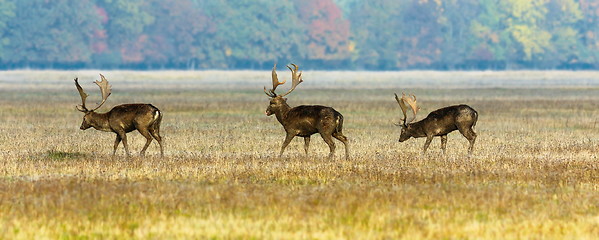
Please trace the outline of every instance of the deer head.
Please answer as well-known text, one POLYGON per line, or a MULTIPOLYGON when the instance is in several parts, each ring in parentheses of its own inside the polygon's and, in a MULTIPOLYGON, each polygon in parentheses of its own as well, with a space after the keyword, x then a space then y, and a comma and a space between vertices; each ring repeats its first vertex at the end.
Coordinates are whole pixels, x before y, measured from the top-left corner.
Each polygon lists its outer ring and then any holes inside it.
POLYGON ((410 138, 412 134, 411 133, 410 124, 416 117, 417 112, 421 109, 417 105, 416 95, 411 94, 410 96, 406 96, 405 93, 402 93, 402 97, 400 99, 396 93, 395 98, 399 105, 403 114, 403 118, 400 119, 401 123, 397 123, 396 125, 401 126, 402 129, 399 141, 402 142, 410 138), (407 121, 407 111, 408 105, 413 112, 413 116, 407 121))
POLYGON ((280 85, 284 84, 287 81, 279 82, 276 71, 276 63, 272 70, 272 80, 273 88, 267 91, 265 86, 264 91, 266 95, 270 97, 270 103, 265 112, 268 117, 283 107, 289 107, 286 102, 287 98, 283 98, 294 90, 303 80, 301 77, 301 72, 298 73, 298 66, 292 63, 293 68, 287 65, 292 74, 292 86, 290 90, 283 95, 279 95, 275 93, 276 88, 280 85))
POLYGON ((82 112, 85 113, 82 124, 80 129, 84 130, 90 128, 92 119, 91 115, 99 108, 105 103, 108 97, 111 93, 111 88, 108 82, 104 76, 100 74, 102 81, 95 81, 95 84, 99 86, 102 96, 102 100, 100 104, 96 107, 90 110, 86 106, 86 99, 88 96, 81 87, 78 82, 78 78, 74 79, 76 87, 81 97, 82 103, 81 105, 77 106, 77 109, 82 112))

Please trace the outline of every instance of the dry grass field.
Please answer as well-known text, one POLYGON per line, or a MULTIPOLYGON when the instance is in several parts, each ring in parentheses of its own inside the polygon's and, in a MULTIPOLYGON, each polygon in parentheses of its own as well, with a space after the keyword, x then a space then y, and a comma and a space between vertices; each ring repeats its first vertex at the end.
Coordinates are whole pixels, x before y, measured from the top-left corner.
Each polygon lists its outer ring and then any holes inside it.
MULTIPOLYGON (((76 75, 89 94, 88 103, 99 102, 99 90, 92 82, 100 71, 0 71, 0 239, 381 239, 595 239, 599 234, 599 72, 316 72, 304 71, 304 83, 288 96, 290 105, 319 104, 332 106, 345 116, 344 133, 350 138, 351 160, 343 159, 343 146, 338 140, 335 160, 327 160, 328 147, 318 135, 313 136, 309 157, 303 154, 303 139, 295 138, 281 159, 276 157, 284 137, 283 129, 274 117, 265 117, 264 112, 268 101, 261 88, 270 82, 269 71, 149 72, 105 71, 104 75, 111 81, 113 92, 100 113, 118 104, 136 102, 152 103, 164 112, 161 132, 165 139, 165 158, 160 158, 157 143, 153 142, 145 158, 137 156, 146 140, 137 132, 127 134, 134 157, 127 159, 121 144, 115 158, 110 156, 115 135, 90 129, 79 131, 83 114, 74 109, 81 102, 72 80, 76 75), (421 108, 418 120, 436 108, 465 102, 479 112, 476 149, 470 158, 467 154, 467 141, 457 132, 449 134, 448 155, 441 155, 440 141, 437 137, 426 155, 420 154, 424 138, 398 143, 399 129, 393 125, 400 115, 392 94, 404 90, 417 94, 421 108)), ((279 78, 289 79, 289 73, 279 69, 279 78)))

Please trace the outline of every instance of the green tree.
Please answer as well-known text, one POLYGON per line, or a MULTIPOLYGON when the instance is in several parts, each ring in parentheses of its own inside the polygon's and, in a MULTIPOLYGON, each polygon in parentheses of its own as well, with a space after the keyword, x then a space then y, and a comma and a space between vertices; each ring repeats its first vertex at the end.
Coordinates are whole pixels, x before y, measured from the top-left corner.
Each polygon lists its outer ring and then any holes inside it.
MULTIPOLYGON (((278 60, 293 60, 306 58, 306 51, 302 43, 306 42, 305 29, 299 20, 292 1, 248 0, 233 0, 211 1, 207 0, 202 4, 205 11, 216 25, 217 29, 212 41, 214 48, 221 53, 226 63, 220 67, 228 68, 236 67, 251 67, 255 63, 261 66, 265 63, 269 65, 278 60)), ((219 57, 214 52, 212 56, 219 57)))
POLYGON ((441 45, 441 52, 440 63, 446 66, 450 69, 453 69, 457 64, 461 64, 468 61, 473 50, 472 46, 475 46, 476 42, 472 36, 470 31, 471 27, 471 21, 476 18, 480 11, 479 0, 443 0, 439 9, 441 15, 438 19, 441 28, 439 37, 442 37, 443 41, 441 45))
POLYGON ((543 25, 552 36, 550 42, 550 46, 542 58, 537 61, 544 63, 544 67, 552 67, 560 65, 562 63, 567 63, 571 61, 575 61, 580 58, 581 54, 585 50, 580 38, 579 32, 576 27, 583 17, 579 4, 574 0, 552 0, 547 3, 548 14, 547 12, 544 24, 543 25))
POLYGON ((27 1, 15 1, 15 17, 8 21, 6 35, 9 40, 4 54, 10 57, 4 60, 13 63, 41 65, 46 66, 54 63, 65 64, 75 64, 90 63, 92 54, 91 47, 93 36, 97 29, 101 28, 99 19, 93 2, 89 0, 58 0, 54 1, 38 0, 31 0, 27 1))
MULTIPOLYGON (((441 1, 423 0, 404 0, 398 1, 384 0, 382 1, 363 1, 356 6, 361 11, 352 11, 351 19, 352 25, 352 37, 356 45, 356 65, 368 68, 379 67, 383 69, 388 69, 418 67, 426 67, 439 62, 443 53, 442 48, 444 41, 443 32, 452 31, 447 36, 455 36, 460 34, 457 26, 452 26, 448 24, 451 20, 442 18, 443 6, 441 1)), ((452 39, 452 43, 458 40, 452 39)))
POLYGON ((9 22, 11 18, 15 17, 15 3, 11 0, 0 0, 0 62, 4 61, 6 57, 4 50, 5 46, 9 44, 9 39, 6 35, 8 22, 9 22))
POLYGON ((579 23, 578 29, 580 33, 580 40, 584 51, 580 53, 580 57, 579 61, 584 62, 592 63, 595 67, 599 67, 599 0, 580 0, 581 11, 583 15, 583 19, 579 23))
POLYGON ((508 53, 508 46, 512 45, 512 40, 508 33, 505 30, 504 19, 508 18, 504 8, 500 8, 500 0, 480 0, 480 13, 475 19, 471 21, 470 28, 473 36, 472 43, 472 51, 469 57, 474 60, 497 61, 506 61, 508 53))
POLYGON ((546 4, 548 0, 506 0, 504 3, 509 12, 509 17, 506 21, 507 29, 506 29, 517 44, 519 55, 517 57, 526 61, 537 60, 550 46, 551 34, 540 24, 544 22, 547 11, 546 4))
POLYGON ((475 48, 473 48, 472 58, 477 59, 482 59, 507 62, 508 68, 511 68, 515 62, 522 61, 530 62, 541 58, 546 51, 550 46, 551 34, 539 25, 545 21, 545 16, 547 12, 546 4, 546 0, 480 0, 481 14, 471 23, 471 32, 478 39, 474 41, 475 48))
POLYGON ((145 27, 155 22, 154 17, 143 8, 144 0, 97 0, 98 7, 106 14, 104 24, 104 29, 106 29, 106 37, 108 45, 108 50, 97 57, 100 61, 117 64, 126 63, 141 63, 144 61, 143 54, 137 49, 148 39, 144 34, 145 27))
POLYGON ((400 57, 402 54, 399 47, 401 45, 403 32, 405 27, 402 17, 403 4, 406 1, 386 0, 379 1, 362 1, 358 3, 356 7, 359 11, 351 11, 350 22, 352 22, 351 37, 354 41, 350 43, 350 50, 354 56, 353 60, 359 68, 376 68, 391 69, 396 68, 401 65, 400 57), (352 45, 356 46, 352 51, 352 45))

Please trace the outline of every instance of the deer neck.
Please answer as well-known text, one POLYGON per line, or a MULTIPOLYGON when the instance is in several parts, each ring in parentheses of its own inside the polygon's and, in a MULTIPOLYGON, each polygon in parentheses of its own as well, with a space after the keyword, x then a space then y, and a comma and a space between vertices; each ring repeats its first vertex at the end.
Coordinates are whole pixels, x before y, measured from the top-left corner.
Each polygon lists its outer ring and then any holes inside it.
POLYGON ((424 125, 422 119, 421 121, 415 122, 409 124, 411 128, 412 129, 413 129, 411 133, 412 137, 416 138, 421 137, 426 137, 426 134, 423 127, 424 125))
POLYGON ((90 124, 94 129, 107 132, 112 132, 112 128, 110 127, 109 120, 109 114, 107 113, 97 113, 94 112, 90 113, 90 124))
POLYGON ((277 119, 281 124, 285 126, 286 124, 287 115, 291 108, 288 104, 284 103, 286 104, 282 104, 282 106, 275 111, 275 115, 277 119))

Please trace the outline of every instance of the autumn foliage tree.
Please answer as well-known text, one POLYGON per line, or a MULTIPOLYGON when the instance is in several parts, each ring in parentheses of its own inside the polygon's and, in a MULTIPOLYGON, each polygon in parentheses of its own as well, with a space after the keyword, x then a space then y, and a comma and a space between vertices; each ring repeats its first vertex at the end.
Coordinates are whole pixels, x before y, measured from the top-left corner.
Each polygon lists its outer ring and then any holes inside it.
POLYGON ((201 47, 200 41, 203 33, 209 33, 215 31, 213 24, 203 11, 203 9, 199 8, 190 0, 150 0, 144 2, 143 9, 155 18, 153 25, 148 25, 138 40, 139 43, 134 50, 138 54, 142 56, 143 61, 148 61, 162 67, 167 65, 181 67, 188 67, 194 64, 194 61, 199 61, 204 60, 198 53, 201 47))
POLYGON ((382 0, 372 1, 350 0, 57 0, 0 0, 0 68, 130 68, 139 69, 174 68, 179 69, 236 68, 269 69, 273 63, 297 62, 306 68, 387 70, 424 68, 443 69, 599 68, 599 0, 382 0))
POLYGON ((318 60, 340 60, 349 58, 349 45, 350 25, 348 20, 343 18, 341 9, 331 0, 297 0, 295 2, 299 17, 305 28, 308 38, 304 44, 307 45, 307 58, 318 60))

